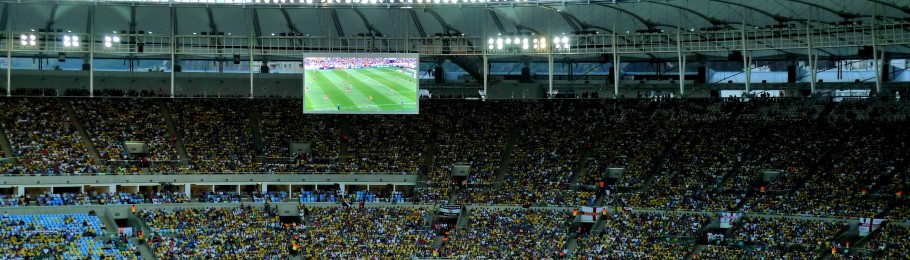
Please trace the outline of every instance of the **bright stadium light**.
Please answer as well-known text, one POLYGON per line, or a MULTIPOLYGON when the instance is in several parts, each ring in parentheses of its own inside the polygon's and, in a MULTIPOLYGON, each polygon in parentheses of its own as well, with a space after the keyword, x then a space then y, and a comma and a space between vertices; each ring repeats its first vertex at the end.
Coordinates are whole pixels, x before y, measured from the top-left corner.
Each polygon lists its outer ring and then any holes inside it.
POLYGON ((564 36, 562 38, 562 43, 568 43, 569 41, 568 37, 564 36))
POLYGON ((519 44, 520 42, 520 38, 517 37, 513 39, 515 40, 513 41, 515 44, 519 44))
POLYGON ((500 45, 497 45, 497 49, 499 50, 503 49, 503 45, 502 44, 498 44, 500 45))
POLYGON ((527 50, 529 47, 530 46, 526 43, 525 42, 522 46, 522 49, 527 50))
POLYGON ((512 40, 511 38, 506 38, 505 40, 505 44, 511 44, 512 40))
POLYGON ((493 44, 494 43, 494 39, 492 38, 491 38, 488 40, 488 44, 493 44))
POLYGON ((560 42, 560 38, 558 37, 554 37, 553 42, 555 44, 559 44, 560 42))
POLYGON ((493 44, 489 44, 488 46, 489 47, 487 48, 492 50, 494 47, 494 45, 493 44))
POLYGON ((114 42, 118 43, 120 42, 120 38, 117 36, 109 36, 105 35, 103 39, 104 41, 103 45, 105 46, 103 47, 112 47, 114 42))
POLYGON ((502 38, 498 38, 496 41, 496 42, 498 45, 502 45, 503 44, 503 40, 502 38))

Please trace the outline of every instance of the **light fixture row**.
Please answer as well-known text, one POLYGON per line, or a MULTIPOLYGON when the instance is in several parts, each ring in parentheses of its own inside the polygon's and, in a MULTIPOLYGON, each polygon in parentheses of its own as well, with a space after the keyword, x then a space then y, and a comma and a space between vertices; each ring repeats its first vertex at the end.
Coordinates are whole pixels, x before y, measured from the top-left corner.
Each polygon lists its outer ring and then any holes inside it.
MULTIPOLYGON (((489 50, 500 50, 510 48, 519 48, 523 50, 533 49, 537 50, 546 49, 548 45, 545 37, 530 39, 526 37, 498 37, 496 38, 488 38, 487 45, 489 50)), ((570 42, 568 36, 557 37, 552 38, 553 47, 557 49, 562 49, 566 50, 570 49, 570 42)))

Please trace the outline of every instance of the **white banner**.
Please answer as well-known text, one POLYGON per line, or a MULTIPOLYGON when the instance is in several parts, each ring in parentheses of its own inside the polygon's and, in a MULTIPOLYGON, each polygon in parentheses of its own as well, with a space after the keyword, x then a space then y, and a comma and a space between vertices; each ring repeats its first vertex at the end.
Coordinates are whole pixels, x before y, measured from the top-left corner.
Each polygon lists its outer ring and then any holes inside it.
POLYGON ((462 209, 462 205, 442 205, 439 210, 442 215, 449 216, 457 216, 461 213, 462 209))
POLYGON ((597 221, 597 217, 599 209, 598 208, 590 207, 582 207, 581 218, 580 222, 588 223, 592 223, 597 221))
POLYGON ((880 227, 882 222, 884 222, 884 219, 859 218, 859 225, 858 230, 859 232, 859 236, 868 236, 871 232, 876 230, 880 227))
POLYGON ((732 226, 742 215, 742 213, 722 212, 721 215, 720 224, 720 228, 732 228, 732 226))

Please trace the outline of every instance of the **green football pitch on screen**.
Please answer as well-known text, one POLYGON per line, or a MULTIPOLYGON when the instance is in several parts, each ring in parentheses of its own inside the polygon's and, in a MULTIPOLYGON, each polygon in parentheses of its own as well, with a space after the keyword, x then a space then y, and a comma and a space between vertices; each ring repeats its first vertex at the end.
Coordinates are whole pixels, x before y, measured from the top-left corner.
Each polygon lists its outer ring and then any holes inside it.
POLYGON ((370 114, 417 114, 419 110, 417 69, 418 57, 377 56, 363 57, 328 56, 309 56, 304 59, 305 70, 304 75, 304 113, 370 114))

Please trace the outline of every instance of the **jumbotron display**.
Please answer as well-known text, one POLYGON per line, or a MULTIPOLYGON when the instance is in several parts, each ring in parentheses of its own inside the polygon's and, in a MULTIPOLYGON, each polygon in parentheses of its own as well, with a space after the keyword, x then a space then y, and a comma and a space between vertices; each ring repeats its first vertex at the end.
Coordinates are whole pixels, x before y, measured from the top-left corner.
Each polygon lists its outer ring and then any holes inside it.
POLYGON ((304 113, 341 114, 419 114, 417 69, 419 60, 418 54, 373 53, 369 54, 332 54, 308 54, 304 59, 304 113))

